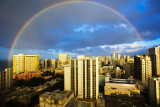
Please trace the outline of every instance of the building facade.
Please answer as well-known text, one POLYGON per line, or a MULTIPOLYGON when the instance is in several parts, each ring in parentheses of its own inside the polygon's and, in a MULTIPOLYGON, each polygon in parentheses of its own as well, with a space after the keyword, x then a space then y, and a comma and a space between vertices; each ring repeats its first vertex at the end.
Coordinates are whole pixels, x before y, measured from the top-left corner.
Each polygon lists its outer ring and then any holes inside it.
POLYGON ((1 71, 0 74, 0 92, 4 91, 12 87, 13 83, 13 69, 11 68, 6 68, 5 71, 1 71))
POLYGON ((16 74, 14 73, 19 74, 25 72, 23 71, 33 72, 37 72, 39 67, 39 55, 29 55, 19 54, 17 55, 13 55, 13 73, 16 74))
POLYGON ((81 98, 96 99, 98 98, 99 88, 99 82, 98 64, 98 58, 94 59, 85 59, 85 57, 83 56, 78 56, 77 59, 72 59, 70 63, 70 68, 66 67, 64 69, 65 74, 64 72, 65 84, 65 90, 74 90, 74 93, 77 98, 81 98), (71 80, 68 80, 69 79, 71 80), (68 82, 69 81, 71 82, 68 82))
POLYGON ((70 103, 74 98, 74 92, 72 91, 62 91, 56 90, 52 92, 46 92, 40 95, 39 98, 39 107, 66 107, 68 103, 70 103))
POLYGON ((145 55, 138 55, 134 57, 134 72, 135 70, 134 75, 135 79, 142 81, 142 84, 146 86, 148 86, 148 78, 151 77, 152 77, 152 65, 151 60, 149 56, 149 54, 145 55))
POLYGON ((25 71, 30 72, 37 72, 38 71, 39 63, 39 55, 25 55, 25 71))
POLYGON ((160 46, 156 46, 158 47, 150 48, 149 50, 149 54, 151 58, 152 66, 153 77, 154 76, 160 76, 160 46))
POLYGON ((160 105, 160 77, 153 77, 149 78, 148 93, 148 99, 150 103, 151 106, 154 107, 159 107, 160 105))
POLYGON ((19 54, 17 55, 13 55, 13 73, 19 74, 20 73, 24 72, 25 70, 25 55, 23 54, 19 54))
POLYGON ((67 60, 68 62, 69 56, 68 54, 59 54, 59 60, 61 64, 62 62, 62 64, 66 62, 67 60))

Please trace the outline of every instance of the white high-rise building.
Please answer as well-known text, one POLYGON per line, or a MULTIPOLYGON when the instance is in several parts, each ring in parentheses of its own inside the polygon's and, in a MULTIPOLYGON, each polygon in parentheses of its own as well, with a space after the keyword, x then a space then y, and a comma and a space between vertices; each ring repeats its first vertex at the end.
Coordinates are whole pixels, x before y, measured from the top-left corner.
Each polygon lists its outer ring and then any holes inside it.
POLYGON ((98 58, 94 59, 87 59, 83 56, 78 56, 77 59, 72 59, 70 62, 70 66, 65 66, 64 69, 64 86, 65 90, 73 90, 76 97, 79 98, 83 98, 96 99, 98 98, 99 88, 98 64, 98 58))
POLYGON ((148 93, 148 99, 150 102, 151 107, 159 107, 160 105, 160 77, 151 77, 149 78, 148 93))
POLYGON ((114 53, 113 52, 111 56, 112 62, 113 67, 114 65, 114 69, 116 66, 116 61, 115 60, 116 56, 115 58, 116 54, 114 53))
POLYGON ((151 60, 148 53, 146 54, 148 55, 138 55, 134 57, 134 72, 135 70, 134 74, 135 78, 142 81, 142 83, 146 86, 148 86, 148 78, 151 77, 152 77, 152 67, 151 60))
POLYGON ((69 57, 69 55, 67 54, 59 54, 59 59, 60 63, 64 63, 64 62, 68 61, 69 57))
POLYGON ((151 77, 152 77, 152 67, 150 58, 147 54, 143 60, 142 58, 142 65, 141 63, 142 69, 142 82, 146 82, 147 87, 148 85, 148 78, 151 77))

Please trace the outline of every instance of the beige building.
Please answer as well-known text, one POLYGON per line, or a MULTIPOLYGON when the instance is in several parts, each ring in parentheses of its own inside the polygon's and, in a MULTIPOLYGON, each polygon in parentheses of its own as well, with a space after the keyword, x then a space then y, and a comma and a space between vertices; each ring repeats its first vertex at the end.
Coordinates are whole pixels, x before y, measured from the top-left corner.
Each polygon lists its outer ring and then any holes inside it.
POLYGON ((139 55, 135 56, 134 61, 134 68, 135 72, 134 73, 134 77, 138 80, 142 81, 142 82, 144 86, 148 86, 148 78, 151 77, 152 77, 152 67, 151 60, 148 53, 146 54, 148 55, 139 55))
POLYGON ((140 91, 136 85, 137 84, 127 84, 113 83, 105 83, 104 90, 104 95, 119 94, 126 94, 130 95, 135 94, 140 94, 140 91))
POLYGON ((70 67, 71 69, 70 65, 64 65, 64 89, 69 91, 70 89, 71 91, 71 74, 70 71, 71 73, 70 67))
POLYGON ((98 58, 94 59, 85 59, 85 57, 83 56, 78 56, 77 59, 72 59, 70 63, 70 68, 67 66, 65 66, 64 71, 64 77, 65 81, 64 82, 65 90, 74 90, 74 93, 77 98, 81 98, 96 99, 98 98, 99 90, 99 85, 98 62, 98 58), (68 82, 69 81, 71 82, 68 82))
POLYGON ((59 59, 60 63, 66 63, 64 62, 68 61, 69 57, 69 55, 67 54, 59 54, 59 59))
POLYGON ((150 105, 153 107, 159 107, 160 105, 160 77, 151 77, 149 78, 148 93, 148 98, 150 102, 150 105))
POLYGON ((13 73, 20 74, 18 73, 23 73, 25 71, 30 72, 34 72, 38 71, 39 63, 39 55, 29 55, 19 54, 17 55, 13 55, 13 73))
POLYGON ((40 95, 39 98, 39 107, 66 107, 69 102, 74 98, 74 92, 72 91, 62 91, 56 90, 52 92, 46 92, 40 95))
POLYGON ((20 73, 24 72, 25 70, 25 55, 23 54, 19 54, 17 55, 13 55, 13 73, 19 74, 20 73))
POLYGON ((4 91, 12 87, 13 81, 13 69, 11 68, 6 68, 5 71, 1 71, 0 74, 0 92, 4 91))
POLYGON ((39 63, 39 55, 25 55, 25 71, 30 72, 37 72, 38 71, 39 63))
POLYGON ((45 59, 41 61, 41 63, 42 69, 41 67, 42 71, 43 72, 44 72, 48 71, 53 72, 53 69, 54 71, 57 67, 57 61, 54 59, 45 59))

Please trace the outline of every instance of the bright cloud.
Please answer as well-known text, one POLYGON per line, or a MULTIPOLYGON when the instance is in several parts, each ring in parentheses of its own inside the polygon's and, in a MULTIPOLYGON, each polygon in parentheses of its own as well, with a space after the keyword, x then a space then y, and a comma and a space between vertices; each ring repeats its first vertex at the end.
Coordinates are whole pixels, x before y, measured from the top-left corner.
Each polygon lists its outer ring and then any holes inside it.
POLYGON ((74 32, 78 33, 79 32, 88 33, 92 33, 100 29, 104 28, 104 26, 100 25, 93 26, 89 24, 84 24, 74 29, 74 32))

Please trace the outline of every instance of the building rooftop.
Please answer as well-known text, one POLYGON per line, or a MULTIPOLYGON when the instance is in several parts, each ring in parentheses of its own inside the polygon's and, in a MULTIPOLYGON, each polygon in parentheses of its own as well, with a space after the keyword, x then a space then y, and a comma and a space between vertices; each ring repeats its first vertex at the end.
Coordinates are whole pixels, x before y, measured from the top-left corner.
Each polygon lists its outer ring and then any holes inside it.
POLYGON ((46 92, 40 95, 40 97, 43 97, 53 99, 57 99, 61 100, 65 98, 66 97, 70 96, 70 94, 74 91, 65 91, 55 90, 52 92, 46 92))

